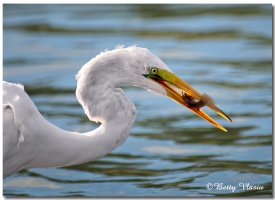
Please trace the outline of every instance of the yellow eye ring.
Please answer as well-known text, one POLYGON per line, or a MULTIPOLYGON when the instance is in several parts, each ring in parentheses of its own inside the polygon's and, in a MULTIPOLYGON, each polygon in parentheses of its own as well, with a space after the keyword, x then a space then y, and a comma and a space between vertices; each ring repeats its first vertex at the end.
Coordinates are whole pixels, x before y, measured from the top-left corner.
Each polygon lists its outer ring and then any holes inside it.
POLYGON ((153 74, 157 74, 158 73, 158 69, 154 67, 150 67, 149 70, 149 72, 153 74))

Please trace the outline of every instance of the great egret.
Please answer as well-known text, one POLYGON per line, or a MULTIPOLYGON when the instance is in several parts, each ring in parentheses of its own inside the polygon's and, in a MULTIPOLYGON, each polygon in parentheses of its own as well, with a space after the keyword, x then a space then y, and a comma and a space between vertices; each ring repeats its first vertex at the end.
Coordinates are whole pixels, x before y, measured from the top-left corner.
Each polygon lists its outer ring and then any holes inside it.
POLYGON ((98 55, 83 66, 76 76, 77 82, 76 96, 83 108, 86 114, 91 121, 98 121, 102 124, 96 129, 86 133, 69 132, 59 128, 45 120, 24 90, 23 85, 3 82, 3 164, 3 175, 6 177, 23 169, 46 167, 57 167, 75 165, 95 160, 106 155, 125 141, 129 134, 136 115, 136 109, 132 102, 129 101, 119 86, 130 85, 147 89, 167 96, 186 107, 201 117, 222 130, 227 131, 199 108, 206 105, 228 120, 232 120, 213 104, 202 103, 195 103, 203 99, 202 95, 175 75, 172 72, 161 60, 147 49, 133 46, 126 48, 121 47, 113 50, 104 52, 98 55), (177 89, 184 92, 182 95, 177 89))

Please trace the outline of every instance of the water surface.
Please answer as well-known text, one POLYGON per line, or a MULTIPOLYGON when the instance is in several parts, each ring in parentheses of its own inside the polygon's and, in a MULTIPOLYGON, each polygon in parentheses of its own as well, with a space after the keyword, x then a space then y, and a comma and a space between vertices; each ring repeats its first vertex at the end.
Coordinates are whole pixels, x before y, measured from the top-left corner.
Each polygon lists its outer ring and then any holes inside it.
POLYGON ((233 123, 228 122, 209 110, 209 114, 227 129, 228 133, 222 132, 168 98, 137 88, 124 88, 126 95, 137 106, 138 114, 129 138, 123 145, 99 160, 76 166, 51 169, 36 169, 24 170, 5 179, 3 191, 5 196, 55 196, 59 197, 68 196, 154 196, 158 197, 167 196, 175 197, 198 196, 253 196, 270 197, 272 192, 272 5, 3 5, 3 80, 22 83, 39 110, 48 121, 65 130, 84 132, 95 128, 99 125, 89 121, 75 97, 76 80, 75 75, 83 64, 102 51, 113 48, 119 44, 144 46, 160 57, 176 74, 202 93, 206 93, 213 97, 218 105, 233 119, 233 123), (207 190, 207 183, 226 186, 237 186, 236 190, 215 188, 207 190), (239 183, 265 187, 260 190, 243 189, 239 183))

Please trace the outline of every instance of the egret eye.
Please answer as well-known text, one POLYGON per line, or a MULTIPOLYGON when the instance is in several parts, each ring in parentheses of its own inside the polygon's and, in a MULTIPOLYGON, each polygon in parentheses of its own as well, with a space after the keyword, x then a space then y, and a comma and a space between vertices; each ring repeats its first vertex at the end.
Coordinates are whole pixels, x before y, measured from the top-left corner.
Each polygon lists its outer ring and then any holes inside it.
POLYGON ((158 69, 154 67, 150 67, 149 70, 149 72, 153 74, 157 74, 158 70, 158 69))

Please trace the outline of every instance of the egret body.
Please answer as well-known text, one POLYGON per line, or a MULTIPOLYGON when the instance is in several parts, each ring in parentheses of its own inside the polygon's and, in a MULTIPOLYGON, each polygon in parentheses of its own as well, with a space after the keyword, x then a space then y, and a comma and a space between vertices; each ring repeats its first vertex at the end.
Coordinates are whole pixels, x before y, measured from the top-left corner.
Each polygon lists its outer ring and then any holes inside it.
MULTIPOLYGON (((136 116, 136 109, 132 102, 129 101, 119 86, 136 86, 168 96, 219 128, 225 130, 222 126, 217 123, 199 108, 191 107, 183 100, 184 96, 176 90, 176 88, 187 94, 196 100, 200 100, 203 96, 175 75, 172 72, 161 60, 147 49, 133 46, 126 48, 118 48, 114 50, 104 52, 92 59, 83 66, 76 76, 77 82, 76 97, 83 108, 85 113, 91 121, 96 121, 102 124, 94 130, 84 133, 71 132, 63 130, 45 120, 25 91, 22 85, 5 82, 3 83, 3 175, 6 177, 23 169, 43 167, 57 167, 75 165, 95 160, 106 155, 125 141, 129 134, 136 116)), ((214 105, 210 104, 209 107, 227 119, 230 120, 223 112, 214 105)))

